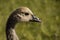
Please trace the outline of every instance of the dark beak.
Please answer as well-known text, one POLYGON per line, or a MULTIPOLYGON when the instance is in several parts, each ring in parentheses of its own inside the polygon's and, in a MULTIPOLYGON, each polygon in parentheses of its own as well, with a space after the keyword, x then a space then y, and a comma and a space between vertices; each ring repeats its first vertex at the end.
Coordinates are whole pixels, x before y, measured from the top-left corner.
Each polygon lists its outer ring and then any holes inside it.
POLYGON ((32 16, 32 20, 29 21, 36 22, 41 22, 41 21, 38 17, 32 16))

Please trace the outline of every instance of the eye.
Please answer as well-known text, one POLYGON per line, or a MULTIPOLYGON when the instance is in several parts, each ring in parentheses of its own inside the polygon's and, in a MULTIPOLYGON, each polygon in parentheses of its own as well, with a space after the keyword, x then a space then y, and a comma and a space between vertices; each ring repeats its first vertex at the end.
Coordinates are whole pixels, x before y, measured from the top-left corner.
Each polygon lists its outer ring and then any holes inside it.
POLYGON ((25 15, 29 15, 29 13, 25 13, 25 15))

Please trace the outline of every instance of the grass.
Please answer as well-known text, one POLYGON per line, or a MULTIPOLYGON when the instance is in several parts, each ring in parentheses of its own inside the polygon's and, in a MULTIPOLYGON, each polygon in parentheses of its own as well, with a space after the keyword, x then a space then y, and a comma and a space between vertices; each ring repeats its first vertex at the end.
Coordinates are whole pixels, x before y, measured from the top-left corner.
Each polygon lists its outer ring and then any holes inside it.
POLYGON ((43 23, 18 23, 16 26, 16 32, 18 36, 21 40, 60 40, 60 1, 58 0, 8 0, 10 1, 6 0, 0 0, 0 40, 6 40, 5 30, 6 24, 6 22, 8 18, 12 11, 19 7, 23 6, 27 6, 28 7, 32 10, 34 14, 40 18, 41 18, 42 22, 43 23))

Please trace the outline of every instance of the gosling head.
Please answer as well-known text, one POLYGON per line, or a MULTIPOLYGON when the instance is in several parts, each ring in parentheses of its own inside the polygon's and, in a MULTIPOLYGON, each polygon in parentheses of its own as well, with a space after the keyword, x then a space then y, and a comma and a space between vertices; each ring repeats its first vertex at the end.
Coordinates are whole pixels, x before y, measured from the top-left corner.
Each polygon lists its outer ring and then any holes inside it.
POLYGON ((41 21, 38 17, 34 16, 34 15, 30 9, 26 7, 21 7, 17 9, 11 14, 15 15, 13 16, 15 20, 16 19, 17 21, 28 22, 41 22, 41 21))

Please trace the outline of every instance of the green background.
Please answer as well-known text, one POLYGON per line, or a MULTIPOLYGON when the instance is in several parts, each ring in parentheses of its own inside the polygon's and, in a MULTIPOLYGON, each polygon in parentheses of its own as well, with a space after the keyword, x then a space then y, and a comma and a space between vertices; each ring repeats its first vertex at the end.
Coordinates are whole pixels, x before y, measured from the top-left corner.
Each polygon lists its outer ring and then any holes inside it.
POLYGON ((15 28, 16 30, 16 32, 20 40, 60 40, 60 0, 0 0, 0 40, 6 40, 5 30, 6 24, 6 22, 8 18, 12 11, 13 11, 18 8, 22 6, 25 6, 31 9, 34 14, 35 15, 40 18, 41 18, 42 22, 40 23, 18 23, 15 28))

